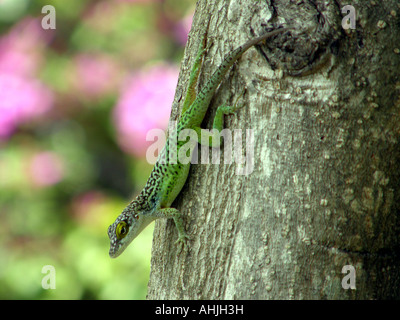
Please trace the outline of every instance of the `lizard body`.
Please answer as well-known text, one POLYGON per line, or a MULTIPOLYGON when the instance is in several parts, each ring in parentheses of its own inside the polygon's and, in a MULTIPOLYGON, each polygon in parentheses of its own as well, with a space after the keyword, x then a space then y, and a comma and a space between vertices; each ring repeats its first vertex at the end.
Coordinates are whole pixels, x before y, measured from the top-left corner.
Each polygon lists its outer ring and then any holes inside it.
MULTIPOLYGON (((177 152, 185 142, 178 140, 176 151, 170 148, 169 139, 161 152, 143 190, 123 211, 108 229, 108 235, 110 239, 110 248, 109 255, 113 258, 119 256, 132 241, 149 223, 158 218, 173 218, 179 234, 177 242, 185 243, 186 235, 181 215, 177 209, 170 207, 185 183, 190 169, 190 164, 164 162, 159 159, 170 159, 169 153, 177 152)), ((258 37, 254 38, 227 54, 222 62, 202 89, 196 94, 196 86, 203 57, 206 50, 206 35, 198 53, 191 71, 187 93, 184 102, 182 112, 176 130, 178 135, 184 129, 192 129, 199 133, 201 125, 213 95, 229 69, 247 49, 268 38, 287 30, 283 28, 275 30, 258 37)), ((212 128, 222 131, 223 115, 236 111, 236 107, 222 105, 217 109, 212 128)))

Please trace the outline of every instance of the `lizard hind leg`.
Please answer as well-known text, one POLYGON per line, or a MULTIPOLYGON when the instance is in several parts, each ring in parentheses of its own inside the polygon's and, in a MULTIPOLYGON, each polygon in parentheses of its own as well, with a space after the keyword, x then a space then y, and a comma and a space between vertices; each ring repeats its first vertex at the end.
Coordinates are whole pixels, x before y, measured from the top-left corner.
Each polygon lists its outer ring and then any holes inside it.
POLYGON ((234 106, 229 106, 225 104, 221 105, 217 108, 215 116, 213 122, 213 129, 210 133, 207 131, 203 130, 199 127, 194 128, 197 134, 198 139, 198 143, 212 147, 219 147, 222 145, 223 129, 224 115, 234 114, 245 105, 241 104, 238 104, 239 99, 245 94, 245 88, 235 102, 234 106))
POLYGON ((244 88, 236 100, 233 106, 228 106, 224 104, 218 107, 213 121, 213 129, 215 129, 219 131, 222 131, 223 127, 223 123, 224 115, 234 114, 235 113, 244 106, 242 105, 244 104, 238 104, 239 99, 243 96, 246 90, 244 88))

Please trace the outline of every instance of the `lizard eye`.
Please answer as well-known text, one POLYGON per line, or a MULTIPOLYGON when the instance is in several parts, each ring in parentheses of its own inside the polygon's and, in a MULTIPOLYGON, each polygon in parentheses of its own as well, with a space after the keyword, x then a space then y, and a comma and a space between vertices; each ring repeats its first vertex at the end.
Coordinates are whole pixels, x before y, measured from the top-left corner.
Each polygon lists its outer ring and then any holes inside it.
POLYGON ((128 232, 128 226, 126 222, 124 221, 120 221, 116 228, 116 235, 119 240, 123 239, 127 234, 128 232))

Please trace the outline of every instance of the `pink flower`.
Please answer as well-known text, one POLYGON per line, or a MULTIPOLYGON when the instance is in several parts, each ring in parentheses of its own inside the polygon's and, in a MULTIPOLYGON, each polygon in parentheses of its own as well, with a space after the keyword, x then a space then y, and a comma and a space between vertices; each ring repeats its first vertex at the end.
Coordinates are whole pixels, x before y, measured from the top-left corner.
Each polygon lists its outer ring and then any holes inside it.
POLYGON ((34 76, 38 70, 43 59, 42 55, 42 51, 44 47, 51 39, 53 35, 53 30, 44 30, 41 26, 40 19, 26 18, 13 27, 7 34, 0 38, 0 73, 8 73, 17 74, 23 76, 34 76))
POLYGON ((0 139, 4 139, 11 135, 18 125, 31 120, 44 113, 52 107, 53 101, 53 96, 50 90, 35 78, 35 74, 40 66, 42 59, 42 51, 43 47, 50 39, 52 33, 47 33, 41 28, 40 21, 28 17, 12 28, 8 34, 0 38, 0 139))
POLYGON ((24 78, 17 75, 7 74, 0 74, 0 138, 5 138, 12 134, 18 125, 41 115, 50 109, 53 103, 53 95, 46 87, 37 80, 24 78))
POLYGON ((167 126, 173 100, 179 72, 177 66, 165 65, 157 65, 147 69, 141 70, 135 74, 128 80, 114 111, 114 117, 118 134, 118 140, 122 149, 137 156, 142 156, 145 154, 147 147, 154 142, 146 142, 146 136, 148 131, 156 128, 165 129, 167 126))
POLYGON ((80 220, 85 221, 93 225, 93 218, 98 218, 99 214, 99 210, 101 210, 106 202, 106 196, 102 192, 95 190, 91 190, 78 195, 73 198, 71 207, 73 216, 80 220))
POLYGON ((42 152, 35 155, 31 161, 30 166, 30 175, 32 179, 33 184, 40 187, 50 186, 56 184, 61 181, 64 176, 64 166, 63 159, 55 153, 51 152, 42 152))
POLYGON ((176 24, 174 32, 175 39, 183 46, 187 45, 186 44, 191 27, 193 18, 193 12, 185 17, 180 21, 176 24))
POLYGON ((117 89, 120 82, 121 74, 122 73, 119 67, 112 58, 104 55, 86 54, 82 54, 75 57, 76 77, 73 82, 79 91, 86 96, 94 98, 100 97, 105 94, 111 93, 117 89))

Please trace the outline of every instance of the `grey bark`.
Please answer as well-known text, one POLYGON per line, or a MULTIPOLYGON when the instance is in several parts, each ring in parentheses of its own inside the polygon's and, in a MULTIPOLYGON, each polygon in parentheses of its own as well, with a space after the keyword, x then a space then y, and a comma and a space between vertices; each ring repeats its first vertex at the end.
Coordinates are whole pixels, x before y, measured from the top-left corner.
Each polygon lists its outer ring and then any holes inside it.
POLYGON ((200 79, 200 85, 206 81, 226 53, 255 35, 282 24, 296 26, 289 36, 283 36, 261 48, 249 50, 231 70, 215 95, 204 124, 209 129, 216 107, 224 102, 233 103, 245 87, 246 91, 241 101, 245 105, 237 114, 226 117, 225 127, 232 129, 254 129, 254 171, 247 176, 236 174, 236 164, 207 164, 192 165, 189 178, 182 192, 174 204, 185 216, 186 227, 191 239, 188 250, 181 250, 173 244, 178 234, 172 221, 157 221, 154 236, 148 299, 380 299, 400 297, 399 231, 400 133, 400 7, 396 1, 353 1, 357 18, 355 30, 344 30, 341 25, 343 1, 295 1, 283 0, 255 1, 235 0, 229 1, 199 0, 183 62, 172 117, 176 119, 182 104, 190 70, 206 25, 210 19, 208 34, 215 44, 207 54, 200 79), (344 289, 342 267, 352 265, 356 272, 356 289, 344 289))

